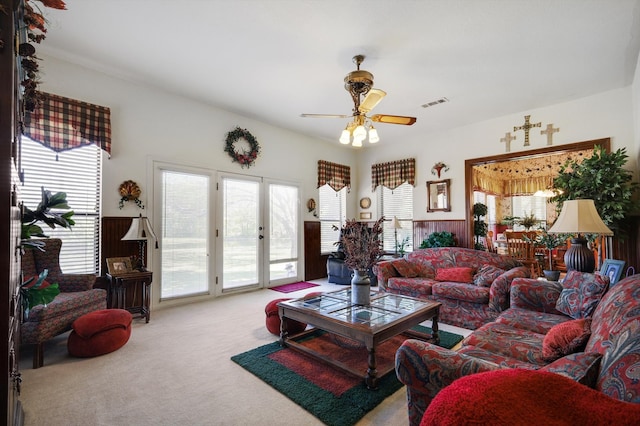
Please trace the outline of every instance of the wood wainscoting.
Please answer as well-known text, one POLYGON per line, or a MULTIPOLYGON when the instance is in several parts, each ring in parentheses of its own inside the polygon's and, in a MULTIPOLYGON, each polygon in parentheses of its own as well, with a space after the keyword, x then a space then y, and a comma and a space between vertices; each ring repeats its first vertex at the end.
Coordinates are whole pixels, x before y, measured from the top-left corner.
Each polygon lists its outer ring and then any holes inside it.
POLYGON ((469 241, 467 234, 468 234, 468 225, 466 220, 415 220, 413 223, 413 234, 414 250, 418 249, 423 240, 428 237, 431 233, 447 231, 453 233, 459 247, 466 247, 473 248, 473 241, 469 241))
POLYGON ((320 221, 304 221, 304 255, 305 259, 304 270, 304 279, 308 281, 309 280, 319 279, 327 277, 327 273, 326 264, 328 256, 321 253, 321 246, 320 221))

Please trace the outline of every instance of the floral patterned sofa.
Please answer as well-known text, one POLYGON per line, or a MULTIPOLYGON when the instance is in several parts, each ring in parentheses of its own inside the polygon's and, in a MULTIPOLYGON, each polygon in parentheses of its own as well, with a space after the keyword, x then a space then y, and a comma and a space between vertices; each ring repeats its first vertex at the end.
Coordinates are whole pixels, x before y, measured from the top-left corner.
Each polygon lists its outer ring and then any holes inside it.
POLYGON ((640 404, 640 274, 625 278, 608 290, 608 277, 571 271, 562 284, 530 279, 515 279, 512 284, 511 307, 500 315, 496 321, 480 327, 463 340, 459 351, 453 351, 413 339, 405 341, 396 353, 396 375, 407 387, 409 418, 411 426, 420 424, 425 411, 438 392, 462 376, 507 368, 516 368, 551 372, 568 377, 609 397, 627 402, 640 404))
POLYGON ((513 279, 519 277, 529 277, 529 270, 517 261, 509 257, 483 251, 458 247, 418 249, 401 258, 378 262, 374 267, 380 289, 386 292, 435 300, 442 303, 440 311, 439 321, 464 328, 475 329, 488 322, 492 321, 509 306, 509 290, 513 279))

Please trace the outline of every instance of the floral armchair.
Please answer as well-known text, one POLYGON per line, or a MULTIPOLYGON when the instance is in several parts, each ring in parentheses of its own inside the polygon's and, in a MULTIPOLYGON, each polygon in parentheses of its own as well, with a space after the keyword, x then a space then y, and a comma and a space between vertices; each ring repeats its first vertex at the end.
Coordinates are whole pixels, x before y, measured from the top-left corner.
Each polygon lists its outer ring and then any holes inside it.
POLYGON ((43 365, 44 353, 44 343, 48 340, 71 329, 74 320, 87 313, 106 308, 106 289, 92 289, 97 276, 93 274, 66 274, 62 272, 59 263, 59 257, 62 244, 62 240, 53 238, 44 240, 45 245, 43 251, 33 248, 26 249, 22 257, 22 266, 25 279, 38 275, 43 269, 48 269, 47 281, 52 284, 58 283, 60 292, 50 304, 34 306, 23 319, 21 327, 21 344, 35 344, 33 368, 38 368, 43 365))

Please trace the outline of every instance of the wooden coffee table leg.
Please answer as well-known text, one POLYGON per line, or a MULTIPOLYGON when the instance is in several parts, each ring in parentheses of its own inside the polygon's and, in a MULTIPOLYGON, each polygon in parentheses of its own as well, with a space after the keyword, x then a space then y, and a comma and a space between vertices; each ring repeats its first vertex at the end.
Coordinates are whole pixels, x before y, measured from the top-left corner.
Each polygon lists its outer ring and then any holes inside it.
POLYGON ((288 332, 287 321, 286 317, 283 316, 283 312, 280 308, 279 312, 280 320, 280 335, 279 342, 281 346, 285 347, 286 345, 286 340, 288 337, 288 332))
POLYGON ((368 389, 377 389, 377 384, 378 380, 377 373, 377 365, 375 351, 375 346, 370 346, 372 347, 367 347, 368 351, 368 364, 367 375, 365 379, 366 384, 368 389))
POLYGON ((438 315, 437 313, 432 319, 432 337, 433 341, 435 344, 439 344, 440 340, 439 336, 438 315))

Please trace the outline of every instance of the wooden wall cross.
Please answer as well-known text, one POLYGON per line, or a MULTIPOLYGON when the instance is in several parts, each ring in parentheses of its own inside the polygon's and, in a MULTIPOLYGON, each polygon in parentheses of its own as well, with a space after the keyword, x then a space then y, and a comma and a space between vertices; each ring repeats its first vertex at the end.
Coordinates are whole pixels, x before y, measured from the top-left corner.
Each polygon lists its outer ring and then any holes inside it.
POLYGON ((552 137, 553 139, 553 133, 558 132, 559 132, 560 128, 553 128, 553 123, 547 125, 546 130, 542 130, 540 133, 547 136, 547 145, 549 146, 553 144, 552 137))
POLYGON ((505 142, 506 152, 510 152, 510 145, 511 141, 516 139, 516 136, 512 136, 510 132, 506 132, 508 133, 505 133, 505 137, 500 139, 500 142, 505 142))
POLYGON ((524 130, 525 133, 524 146, 528 146, 530 145, 529 140, 529 130, 534 127, 541 127, 541 122, 540 122, 533 124, 530 123, 530 115, 527 115, 523 118, 525 118, 525 122, 523 125, 519 126, 514 126, 514 131, 524 130))

